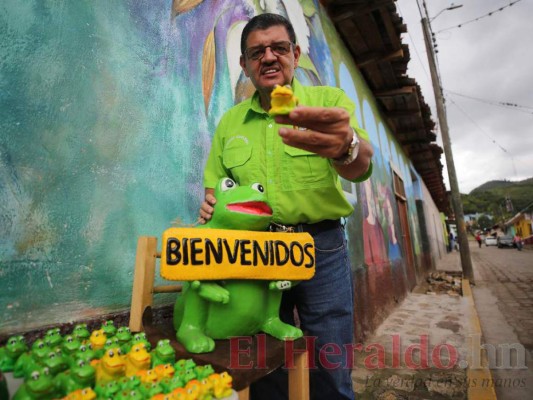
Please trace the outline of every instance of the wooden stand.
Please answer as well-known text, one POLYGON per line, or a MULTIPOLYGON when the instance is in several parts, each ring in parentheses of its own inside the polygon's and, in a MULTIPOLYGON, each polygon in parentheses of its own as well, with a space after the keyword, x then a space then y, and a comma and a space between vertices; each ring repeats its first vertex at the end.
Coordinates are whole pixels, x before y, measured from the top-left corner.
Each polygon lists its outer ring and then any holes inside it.
MULTIPOLYGON (((266 334, 227 340, 217 340, 214 352, 202 354, 192 354, 187 352, 177 340, 173 326, 165 325, 153 325, 149 313, 153 303, 153 293, 181 292, 181 285, 174 285, 154 286, 154 281, 156 270, 156 260, 161 256, 157 251, 157 239, 153 237, 139 237, 135 265, 133 288, 129 327, 132 332, 144 331, 153 346, 161 339, 169 339, 176 352, 177 359, 193 358, 198 365, 211 364, 216 371, 228 371, 233 378, 233 388, 238 391, 239 400, 248 400, 250 384, 285 364, 285 342, 277 340, 266 334)), ((304 339, 300 339, 293 342, 294 354, 294 368, 288 369, 289 400, 309 400, 309 370, 307 366, 307 352, 304 339)))

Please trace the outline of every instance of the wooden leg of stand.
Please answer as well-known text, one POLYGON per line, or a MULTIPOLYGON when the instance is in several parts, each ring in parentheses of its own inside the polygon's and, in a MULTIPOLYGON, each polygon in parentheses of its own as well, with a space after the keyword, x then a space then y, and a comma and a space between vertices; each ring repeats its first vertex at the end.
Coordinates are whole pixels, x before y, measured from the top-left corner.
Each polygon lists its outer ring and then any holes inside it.
POLYGON ((295 368, 289 370, 288 374, 289 386, 289 400, 309 400, 310 393, 309 392, 309 370, 307 364, 307 359, 308 355, 307 352, 295 354, 295 368))
POLYGON ((157 239, 154 237, 139 237, 137 247, 132 295, 132 299, 130 313, 130 320, 129 327, 132 332, 139 332, 143 330, 142 319, 143 314, 146 308, 152 305, 155 270, 157 250, 157 239))
POLYGON ((245 388, 238 392, 238 399, 241 400, 249 400, 249 387, 245 388))

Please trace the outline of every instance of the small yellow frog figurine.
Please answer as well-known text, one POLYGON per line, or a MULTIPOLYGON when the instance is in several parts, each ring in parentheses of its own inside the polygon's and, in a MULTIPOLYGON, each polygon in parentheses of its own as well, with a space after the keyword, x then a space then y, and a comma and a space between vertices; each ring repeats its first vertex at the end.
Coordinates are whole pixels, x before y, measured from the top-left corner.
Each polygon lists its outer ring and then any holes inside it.
POLYGON ((281 86, 276 84, 271 94, 271 107, 268 114, 273 115, 288 114, 292 109, 298 105, 298 98, 294 94, 292 89, 290 85, 281 86))

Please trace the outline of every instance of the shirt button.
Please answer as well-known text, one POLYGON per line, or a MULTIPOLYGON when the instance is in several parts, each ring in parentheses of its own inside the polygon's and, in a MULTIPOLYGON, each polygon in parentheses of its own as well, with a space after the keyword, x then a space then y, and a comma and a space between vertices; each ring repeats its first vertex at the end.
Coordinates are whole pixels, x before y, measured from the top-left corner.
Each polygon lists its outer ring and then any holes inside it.
POLYGON ((268 127, 271 128, 272 128, 272 124, 269 124, 268 127))

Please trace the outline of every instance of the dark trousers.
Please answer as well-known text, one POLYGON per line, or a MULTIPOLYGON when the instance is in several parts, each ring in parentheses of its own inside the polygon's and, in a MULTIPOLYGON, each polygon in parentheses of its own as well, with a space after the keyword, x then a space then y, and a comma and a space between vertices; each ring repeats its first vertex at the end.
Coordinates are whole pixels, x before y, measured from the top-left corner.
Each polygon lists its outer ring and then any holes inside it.
MULTIPOLYGON (((314 353, 315 367, 310 369, 310 385, 311 399, 316 400, 354 399, 351 375, 353 352, 351 345, 354 337, 353 280, 346 245, 343 226, 313 235, 315 243, 316 269, 315 276, 310 280, 301 282, 283 295, 280 317, 285 322, 294 324, 294 307, 296 306, 301 327, 306 336, 316 338, 314 353)), ((288 376, 286 369, 280 368, 250 386, 251 400, 279 400, 287 398, 288 376)))

